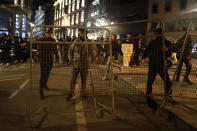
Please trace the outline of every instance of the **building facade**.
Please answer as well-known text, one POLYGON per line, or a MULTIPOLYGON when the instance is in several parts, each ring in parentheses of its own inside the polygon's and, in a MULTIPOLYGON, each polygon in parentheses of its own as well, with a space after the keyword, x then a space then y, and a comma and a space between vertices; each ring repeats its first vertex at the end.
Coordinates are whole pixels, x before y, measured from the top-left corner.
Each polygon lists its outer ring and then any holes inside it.
MULTIPOLYGON (((54 4, 55 9, 54 24, 54 25, 59 26, 85 26, 85 16, 86 0, 56 0, 54 4)), ((56 29, 56 35, 57 35, 65 39, 67 35, 68 36, 78 36, 78 29, 73 29, 67 28, 69 29, 56 29)))
MULTIPOLYGON (((149 5, 148 18, 151 19, 158 18, 164 21, 165 25, 165 33, 168 39, 172 41, 176 41, 182 37, 184 33, 188 28, 190 23, 192 22, 192 24, 191 29, 192 33, 196 33, 197 29, 197 1, 195 0, 153 0, 149 0, 149 5)), ((147 27, 147 29, 148 31, 154 28, 155 28, 156 25, 153 23, 149 23, 147 27)), ((197 42, 197 38, 195 37, 192 38, 193 42, 193 46, 195 49, 196 52, 197 42)))
MULTIPOLYGON (((35 20, 35 25, 53 25, 54 15, 54 10, 53 5, 49 4, 44 4, 46 5, 39 6, 37 11, 36 9, 35 20)), ((46 30, 46 28, 42 28, 38 27, 39 28, 35 28, 35 36, 42 37, 42 36, 46 30)))
POLYGON ((4 33, 8 34, 13 35, 16 33, 18 33, 21 38, 28 38, 30 33, 30 27, 29 23, 31 18, 32 10, 31 12, 32 6, 32 0, 1 0, 0 3, 0 19, 1 17, 0 24, 0 34, 3 33, 4 33))
MULTIPOLYGON (((149 5, 148 18, 151 19, 157 18, 162 19, 165 23, 165 28, 167 32, 182 32, 186 30, 187 29, 190 22, 193 22, 192 26, 192 30, 195 31, 197 30, 197 23, 196 25, 197 19, 197 1, 195 0, 155 0, 149 0, 149 5)), ((149 29, 154 25, 149 24, 148 29, 149 29)))
MULTIPOLYGON (((146 31, 146 24, 145 24, 138 26, 134 25, 116 26, 111 27, 110 25, 137 20, 147 19, 147 9, 148 1, 146 0, 126 0, 122 1, 118 0, 87 0, 86 17, 85 22, 86 20, 86 26, 89 27, 98 27, 105 26, 109 28, 111 32, 111 33, 118 34, 124 34, 130 32, 139 32, 144 31, 142 28, 143 26, 146 31)), ((98 34, 92 33, 92 34, 95 40, 98 37, 102 37, 98 34)))

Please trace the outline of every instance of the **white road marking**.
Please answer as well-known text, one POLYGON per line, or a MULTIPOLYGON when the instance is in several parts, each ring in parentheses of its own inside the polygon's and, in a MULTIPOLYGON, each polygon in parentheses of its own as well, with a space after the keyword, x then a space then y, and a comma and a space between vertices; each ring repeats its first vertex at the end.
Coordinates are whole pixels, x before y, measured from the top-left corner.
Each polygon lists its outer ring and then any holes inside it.
POLYGON ((8 78, 13 77, 25 76, 25 74, 18 74, 16 75, 12 75, 4 76, 0 77, 0 79, 8 78))
POLYGON ((5 81, 9 81, 14 80, 21 79, 21 77, 17 78, 13 78, 7 79, 1 79, 0 82, 5 81))
POLYGON ((29 79, 27 80, 14 92, 10 95, 9 99, 10 99, 14 98, 17 94, 18 93, 27 85, 30 80, 29 79))
MULTIPOLYGON (((87 126, 87 122, 86 121, 84 112, 76 112, 76 116, 77 126, 77 130, 80 131, 88 131, 87 126)), ((79 102, 75 104, 75 109, 78 110, 83 110, 83 105, 82 101, 79 101, 79 102)), ((76 94, 80 94, 79 88, 77 83, 76 85, 76 94)))

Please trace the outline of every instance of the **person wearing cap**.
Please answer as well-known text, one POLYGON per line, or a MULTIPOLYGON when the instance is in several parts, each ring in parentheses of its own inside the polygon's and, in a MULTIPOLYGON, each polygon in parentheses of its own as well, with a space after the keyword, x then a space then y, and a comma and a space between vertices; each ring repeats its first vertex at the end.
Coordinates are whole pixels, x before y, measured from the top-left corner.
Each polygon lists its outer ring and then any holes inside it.
POLYGON ((51 41, 54 41, 55 43, 55 39, 53 37, 53 29, 51 28, 49 28, 47 34, 46 32, 44 38, 39 39, 42 41, 48 41, 49 43, 45 44, 41 44, 38 46, 38 50, 40 57, 40 97, 41 99, 45 99, 43 88, 44 89, 48 90, 47 82, 49 78, 50 74, 53 64, 53 57, 56 49, 56 45, 54 44, 50 44, 50 40, 51 41))
MULTIPOLYGON (((191 71, 191 64, 192 48, 193 48, 192 45, 192 41, 190 37, 188 37, 185 44, 186 44, 184 50, 183 49, 183 54, 178 67, 178 73, 177 71, 176 81, 179 81, 179 79, 181 71, 183 64, 184 63, 186 67, 186 70, 185 75, 183 81, 184 82, 186 82, 190 84, 193 84, 189 79, 188 77, 191 71)), ((183 37, 178 40, 177 45, 177 52, 178 58, 179 60, 180 56, 182 48, 186 35, 186 32, 183 37)))
POLYGON ((171 42, 167 40, 167 39, 162 36, 162 32, 161 28, 159 28, 155 30, 155 32, 156 38, 150 41, 149 45, 146 47, 144 53, 142 57, 142 62, 147 56, 149 57, 148 74, 147 86, 146 95, 151 95, 152 91, 152 85, 155 79, 157 74, 159 74, 162 79, 165 80, 166 86, 166 91, 171 94, 171 92, 169 92, 171 87, 171 84, 169 76, 167 69, 166 67, 165 70, 165 76, 164 75, 164 63, 163 54, 165 51, 165 59, 166 61, 168 57, 171 56, 171 42), (165 77, 166 76, 166 79, 165 77))

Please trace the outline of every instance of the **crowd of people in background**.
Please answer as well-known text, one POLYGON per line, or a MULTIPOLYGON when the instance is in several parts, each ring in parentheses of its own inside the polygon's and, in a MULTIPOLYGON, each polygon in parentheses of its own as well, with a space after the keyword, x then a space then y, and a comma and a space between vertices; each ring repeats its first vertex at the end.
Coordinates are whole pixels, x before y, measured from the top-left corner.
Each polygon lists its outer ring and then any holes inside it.
POLYGON ((17 63, 24 62, 28 59, 29 55, 29 41, 25 39, 21 39, 16 32, 14 36, 4 34, 0 34, 0 65, 6 65, 8 66, 12 63, 17 63))

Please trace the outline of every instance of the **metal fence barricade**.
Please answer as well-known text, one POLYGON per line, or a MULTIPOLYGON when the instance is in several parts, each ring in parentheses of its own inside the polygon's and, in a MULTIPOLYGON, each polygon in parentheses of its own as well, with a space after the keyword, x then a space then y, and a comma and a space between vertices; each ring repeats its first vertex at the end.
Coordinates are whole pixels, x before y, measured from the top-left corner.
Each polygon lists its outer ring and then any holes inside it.
MULTIPOLYGON (((137 44, 141 44, 141 40, 145 49, 150 45, 151 40, 155 40, 158 35, 156 35, 152 32, 147 32, 143 35, 135 35, 141 33, 136 31, 132 33, 132 37, 130 39, 122 37, 116 41, 121 41, 122 48, 121 49, 123 52, 123 61, 121 67, 121 71, 114 68, 112 70, 113 74, 119 78, 115 81, 113 83, 118 90, 123 95, 131 99, 138 97, 134 101, 140 100, 139 96, 152 96, 154 99, 159 97, 159 101, 161 101, 160 106, 157 110, 157 114, 162 107, 166 105, 166 102, 171 101, 178 104, 184 105, 184 107, 189 107, 189 109, 196 110, 192 104, 189 104, 189 101, 193 99, 194 103, 197 95, 196 82, 196 66, 195 45, 196 37, 195 32, 191 32, 191 25, 192 24, 188 25, 188 30, 184 32, 165 32, 164 23, 159 20, 140 20, 142 21, 137 21, 122 23, 116 25, 112 25, 112 27, 115 26, 121 30, 122 25, 133 25, 142 23, 151 22, 153 23, 157 21, 161 25, 160 28, 162 29, 159 35, 164 37, 163 41, 157 41, 156 40, 157 44, 163 44, 167 41, 171 42, 171 46, 169 48, 173 54, 165 60, 163 60, 164 66, 162 67, 164 71, 158 71, 153 83, 150 82, 149 85, 153 84, 152 85, 152 93, 147 95, 147 86, 148 76, 150 80, 154 76, 154 72, 160 68, 160 65, 156 66, 149 66, 151 60, 145 59, 144 64, 140 63, 142 55, 144 54, 144 50, 140 50, 143 52, 138 53, 138 60, 137 64, 135 60, 135 55, 136 49, 133 48, 137 44), (169 80, 167 80, 165 69, 166 68, 169 75, 171 85, 171 89, 170 91, 166 91, 168 87, 169 80), (164 80, 158 75, 163 72, 164 80), (148 73, 149 70, 151 72, 149 77, 148 73), (164 81, 168 81, 168 82, 164 83, 164 81), (172 95, 170 93, 172 89, 172 95), (172 98, 168 96, 172 96, 172 98)), ((161 51, 164 59, 168 55, 167 52, 168 49, 164 52, 162 47, 161 51)), ((150 47, 150 51, 149 55, 154 54, 160 54, 158 53, 153 53, 154 47, 150 47)), ((151 58, 157 58, 157 55, 156 55, 151 58)), ((116 32, 117 34, 121 34, 121 32, 116 32)), ((155 63, 159 62, 158 59, 155 63)), ((157 27, 153 28, 157 30, 157 27)))
POLYGON ((30 50, 30 90, 29 117, 30 127, 39 127, 48 115, 63 114, 81 112, 95 111, 98 118, 103 118, 103 111, 107 111, 108 113, 113 114, 114 97, 114 93, 111 81, 103 81, 102 79, 106 71, 100 69, 100 67, 104 69, 107 62, 108 58, 110 58, 111 52, 110 31, 105 28, 91 28, 72 26, 66 26, 62 27, 58 26, 46 26, 36 26, 32 29, 31 33, 30 50), (75 38, 70 38, 66 35, 64 29, 68 31, 76 30, 75 34, 79 35, 77 31, 83 31, 83 40, 79 36, 75 38), (53 31, 53 35, 46 31, 44 34, 33 37, 33 32, 37 29, 45 29, 47 28, 53 31), (95 32, 95 31, 99 32, 100 30, 104 36, 101 35, 102 39, 92 40, 94 39, 89 39, 90 33, 95 32), (85 102, 86 108, 79 109, 75 107, 73 103, 77 102, 82 100, 84 104, 85 102), (70 99, 66 98, 74 87, 76 87, 72 94, 76 94, 70 99), (61 47, 65 48, 59 53, 61 47), (85 97, 83 90, 86 88, 85 93, 85 97), (73 57, 71 62, 69 58, 73 57), (65 53, 60 56, 62 52, 65 53), (63 30, 64 33, 60 32, 63 30))
MULTIPOLYGON (((180 99, 179 103, 183 104, 182 100, 185 98, 196 98, 197 94, 196 81, 196 60, 195 51, 193 48, 193 54, 189 55, 189 54, 192 49, 196 36, 191 30, 190 32, 191 24, 185 34, 183 32, 172 34, 165 32, 164 23, 158 19, 153 19, 151 20, 142 20, 116 24, 106 27, 108 28, 88 27, 73 27, 67 26, 63 27, 55 26, 39 26, 42 27, 50 27, 55 28, 60 36, 62 35, 60 28, 65 28, 73 34, 71 29, 76 29, 76 28, 85 30, 85 39, 83 42, 79 41, 71 42, 66 41, 50 42, 51 45, 87 45, 88 63, 88 72, 86 80, 86 86, 89 97, 87 103, 92 102, 93 104, 89 106, 91 108, 80 110, 75 110, 73 106, 68 107, 65 103, 58 111, 55 105, 59 105, 65 100, 65 96, 69 94, 70 86, 70 82, 73 75, 72 65, 59 64, 54 62, 57 58, 54 56, 53 67, 48 82, 49 87, 54 89, 46 93, 47 100, 37 102, 39 98, 38 94, 40 69, 40 63, 32 63, 32 53, 30 59, 30 80, 31 85, 30 92, 30 124, 32 127, 32 118, 37 114, 63 114, 71 112, 95 111, 98 118, 102 118, 104 111, 108 112, 117 118, 115 107, 119 105, 115 101, 115 97, 126 97, 134 101, 138 102, 142 97, 146 98, 150 96, 154 98, 160 97, 159 98, 161 102, 157 112, 158 114, 163 105, 164 107, 171 96, 179 100, 180 99), (122 27, 120 26, 140 24, 147 25, 152 25, 149 23, 157 23, 160 27, 161 30, 155 30, 156 27, 152 27, 152 32, 147 31, 147 26, 144 32, 131 33, 131 36, 127 37, 120 32, 122 27), (117 27, 116 33, 120 36, 117 37, 109 31, 115 29, 117 27), (48 105, 49 101, 54 104, 48 105), (149 83, 149 90, 147 90, 147 86, 149 83), (176 77, 178 73, 180 77, 176 77), (41 104, 43 108, 39 108, 41 104), (142 57, 145 58, 142 62, 142 57), (168 45, 169 42, 173 44, 168 45), (150 88, 152 84, 152 91, 150 88), (172 95, 170 92, 172 89, 172 95), (153 63, 151 63, 151 58, 153 63)), ((83 87, 78 77, 75 91, 79 90, 77 94, 80 96, 80 91, 83 87)), ((47 42, 34 41, 31 37, 31 48, 38 44, 45 45, 47 42)), ((78 50, 78 53, 85 51, 86 50, 78 50)), ((151 31, 151 26, 149 28, 151 31)))

